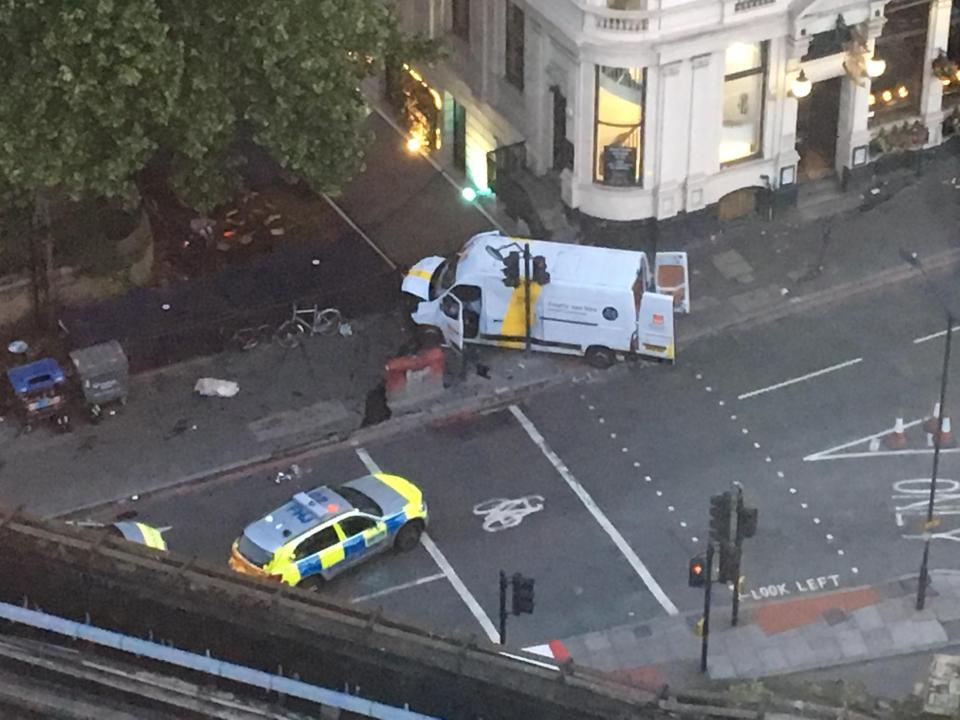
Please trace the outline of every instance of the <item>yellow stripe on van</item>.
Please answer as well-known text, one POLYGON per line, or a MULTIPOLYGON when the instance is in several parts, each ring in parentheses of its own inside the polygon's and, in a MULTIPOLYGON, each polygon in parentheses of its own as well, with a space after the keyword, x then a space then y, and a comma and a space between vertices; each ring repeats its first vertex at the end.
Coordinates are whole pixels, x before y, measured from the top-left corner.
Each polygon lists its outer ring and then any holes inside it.
MULTIPOLYGON (((524 337, 526 330, 526 326, 524 320, 525 302, 523 282, 521 279, 521 284, 512 291, 502 323, 501 334, 507 336, 524 337)), ((542 286, 535 282, 530 282, 530 322, 532 327, 535 315, 535 308, 542 286)), ((524 348, 524 342, 502 340, 497 342, 497 346, 512 348, 524 348)))
POLYGON ((412 268, 408 273, 409 276, 414 277, 420 278, 428 281, 431 279, 432 273, 428 270, 416 268, 412 268))

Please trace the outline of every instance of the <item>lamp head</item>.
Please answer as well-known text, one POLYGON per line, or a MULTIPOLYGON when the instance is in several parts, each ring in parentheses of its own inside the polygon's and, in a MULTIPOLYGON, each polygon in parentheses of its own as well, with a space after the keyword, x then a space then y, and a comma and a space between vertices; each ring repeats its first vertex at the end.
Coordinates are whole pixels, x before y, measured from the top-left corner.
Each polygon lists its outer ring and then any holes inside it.
POLYGON ((791 92, 794 97, 798 99, 806 97, 809 95, 812 89, 812 83, 807 77, 803 69, 802 68, 791 84, 791 92))

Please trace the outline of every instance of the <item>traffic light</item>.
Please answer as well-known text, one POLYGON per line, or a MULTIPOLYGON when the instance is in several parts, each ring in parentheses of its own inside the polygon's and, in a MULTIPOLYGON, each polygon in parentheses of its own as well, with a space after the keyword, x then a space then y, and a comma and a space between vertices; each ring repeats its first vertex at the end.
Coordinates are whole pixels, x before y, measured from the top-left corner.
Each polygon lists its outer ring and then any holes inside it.
POLYGON ((710 500, 709 521, 709 536, 711 541, 715 542, 724 543, 728 541, 730 537, 730 526, 732 503, 731 492, 727 491, 717 495, 711 496, 710 500))
POLYGON ((515 573, 512 577, 512 611, 514 615, 525 614, 532 614, 534 607, 534 579, 525 577, 519 573, 515 573))
POLYGON ((503 284, 508 287, 518 287, 520 284, 520 253, 517 251, 511 251, 503 261, 503 266, 502 270, 503 276, 503 284))
POLYGON ((703 587, 706 582, 706 575, 705 556, 701 554, 690 559, 688 570, 688 585, 691 587, 703 587))
POLYGON ((533 281, 540 285, 544 285, 550 283, 550 275, 547 271, 546 260, 543 255, 533 256, 532 265, 532 277, 533 281))
POLYGON ((746 539, 752 538, 756 533, 758 526, 758 509, 754 507, 752 508, 745 507, 741 505, 738 509, 738 531, 741 538, 746 539))
POLYGON ((735 544, 730 542, 722 542, 719 546, 718 581, 724 583, 737 582, 738 576, 738 568, 739 564, 737 556, 737 549, 735 544))

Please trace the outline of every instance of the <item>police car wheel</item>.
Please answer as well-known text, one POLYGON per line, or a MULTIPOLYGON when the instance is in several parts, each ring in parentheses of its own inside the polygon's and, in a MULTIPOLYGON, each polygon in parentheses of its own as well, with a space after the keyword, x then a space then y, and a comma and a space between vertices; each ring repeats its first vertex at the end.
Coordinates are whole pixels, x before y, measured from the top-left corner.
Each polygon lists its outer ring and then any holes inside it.
POLYGON ((318 592, 322 591, 326 582, 324 578, 318 574, 307 577, 297 584, 298 588, 311 592, 318 592))
POLYGON ((401 551, 407 551, 411 550, 418 544, 422 531, 422 526, 416 522, 410 522, 402 527, 398 532, 395 542, 395 547, 401 551))

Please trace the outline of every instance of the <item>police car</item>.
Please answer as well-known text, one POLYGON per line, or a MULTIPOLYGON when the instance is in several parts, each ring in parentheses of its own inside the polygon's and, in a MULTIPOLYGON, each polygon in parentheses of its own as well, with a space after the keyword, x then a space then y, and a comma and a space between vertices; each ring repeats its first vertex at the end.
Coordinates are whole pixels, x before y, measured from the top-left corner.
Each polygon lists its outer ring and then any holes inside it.
POLYGON ((284 505, 247 526, 232 547, 229 565, 235 571, 300 586, 314 587, 390 547, 405 551, 415 547, 427 523, 427 506, 419 489, 405 478, 384 473, 376 473, 350 481, 337 488, 322 486, 307 492, 297 493, 284 505))

